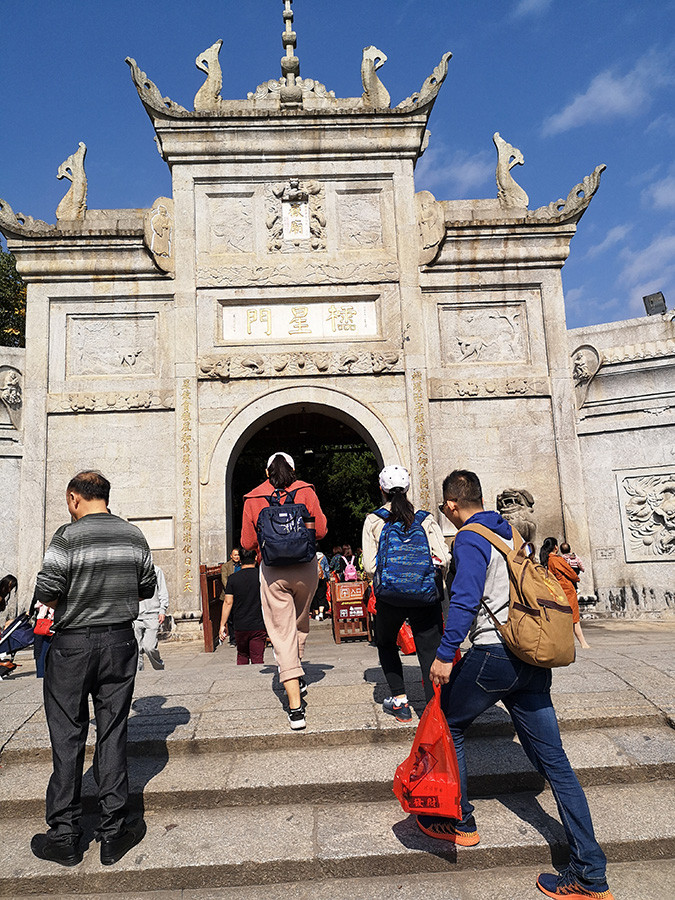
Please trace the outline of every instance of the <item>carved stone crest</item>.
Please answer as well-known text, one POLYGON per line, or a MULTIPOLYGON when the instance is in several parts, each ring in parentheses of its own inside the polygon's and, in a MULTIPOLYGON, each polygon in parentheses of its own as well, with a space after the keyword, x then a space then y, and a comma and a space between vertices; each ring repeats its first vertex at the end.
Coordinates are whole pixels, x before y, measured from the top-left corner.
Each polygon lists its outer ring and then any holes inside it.
POLYGON ((498 198, 502 208, 508 208, 515 207, 526 208, 530 202, 527 194, 514 180, 510 170, 516 165, 524 165, 524 158, 522 152, 501 138, 499 132, 494 132, 493 139, 498 152, 498 162, 496 172, 496 180, 498 188, 498 198))
POLYGON ((531 493, 524 489, 507 488, 495 498, 497 511, 516 529, 526 542, 534 542, 536 535, 536 524, 532 512, 535 502, 531 493))
POLYGON ((325 187, 317 181, 313 180, 302 182, 298 179, 292 179, 285 183, 267 185, 265 190, 267 215, 266 224, 268 231, 268 251, 273 252, 289 252, 325 250, 326 244, 325 187))
POLYGON ((19 431, 21 428, 21 415, 23 403, 22 388, 22 379, 21 374, 18 370, 11 367, 2 367, 0 370, 0 401, 6 409, 13 427, 19 431))
POLYGON ((387 61, 387 56, 372 45, 364 48, 361 69, 361 74, 364 91, 362 98, 365 106, 376 108, 390 108, 392 98, 377 74, 377 70, 387 61))
POLYGON ((58 167, 57 179, 65 178, 71 181, 71 185, 67 193, 58 205, 56 211, 56 220, 83 220, 86 214, 87 180, 84 168, 84 161, 87 150, 86 145, 80 141, 77 151, 70 156, 58 167))
POLYGON ((416 193, 417 214, 419 231, 419 265, 430 265, 437 256, 446 233, 444 210, 442 204, 436 200, 433 194, 427 190, 416 193))
POLYGON ((572 354, 572 371, 575 388, 576 404, 579 410, 584 404, 590 383, 597 373, 602 363, 602 357, 593 345, 581 345, 572 354))
POLYGON ((172 198, 160 197, 153 204, 152 208, 146 212, 144 223, 144 241, 156 264, 161 270, 170 274, 175 274, 174 245, 174 204, 172 198))

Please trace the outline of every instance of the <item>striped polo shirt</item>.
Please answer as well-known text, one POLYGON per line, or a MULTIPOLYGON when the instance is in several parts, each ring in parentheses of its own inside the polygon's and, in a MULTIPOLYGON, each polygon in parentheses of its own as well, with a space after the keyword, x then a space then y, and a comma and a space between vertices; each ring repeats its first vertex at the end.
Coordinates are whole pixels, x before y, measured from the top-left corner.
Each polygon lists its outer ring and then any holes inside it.
POLYGON ((36 582, 35 599, 50 606, 56 603, 54 625, 55 631, 99 625, 110 625, 134 620, 138 616, 139 598, 151 598, 157 585, 149 546, 140 529, 119 517, 106 513, 91 513, 72 523, 61 526, 55 533, 47 550, 36 582))

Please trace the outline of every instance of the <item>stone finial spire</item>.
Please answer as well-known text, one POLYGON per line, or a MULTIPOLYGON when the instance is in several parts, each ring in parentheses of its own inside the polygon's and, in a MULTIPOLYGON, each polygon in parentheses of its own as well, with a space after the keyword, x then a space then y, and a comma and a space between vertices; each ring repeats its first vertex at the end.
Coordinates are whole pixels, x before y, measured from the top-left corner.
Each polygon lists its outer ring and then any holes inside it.
POLYGON ((282 106, 302 106, 302 87, 295 82, 299 77, 300 66, 298 57, 294 54, 297 43, 297 36, 293 28, 293 19, 292 0, 283 0, 284 6, 283 15, 285 26, 282 39, 286 54, 281 60, 282 75, 287 83, 282 87, 280 97, 282 106))

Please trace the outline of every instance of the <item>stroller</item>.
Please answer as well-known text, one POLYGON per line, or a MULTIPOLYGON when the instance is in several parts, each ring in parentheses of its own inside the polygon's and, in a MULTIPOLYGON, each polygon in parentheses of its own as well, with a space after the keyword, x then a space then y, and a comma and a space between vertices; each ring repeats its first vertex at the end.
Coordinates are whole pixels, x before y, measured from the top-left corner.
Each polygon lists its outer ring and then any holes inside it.
POLYGON ((31 646, 34 640, 33 626, 28 615, 24 612, 7 625, 0 634, 0 680, 4 680, 16 669, 18 664, 14 663, 14 656, 18 650, 25 649, 31 646))

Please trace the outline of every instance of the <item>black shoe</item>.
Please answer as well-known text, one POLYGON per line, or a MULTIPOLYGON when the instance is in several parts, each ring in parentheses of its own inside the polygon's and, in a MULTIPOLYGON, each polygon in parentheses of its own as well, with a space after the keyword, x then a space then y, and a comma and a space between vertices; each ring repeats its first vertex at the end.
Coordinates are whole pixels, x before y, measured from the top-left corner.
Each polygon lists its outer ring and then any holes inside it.
POLYGON ((112 838, 102 838, 100 845, 100 860, 102 865, 112 865, 119 861, 125 854, 142 840, 146 833, 146 825, 144 821, 140 820, 132 826, 128 826, 119 836, 112 838))
POLYGON ((35 834, 31 840, 31 851, 39 859, 57 863, 64 866, 74 866, 82 861, 83 854, 79 847, 79 839, 74 837, 61 840, 54 840, 46 834, 35 834))
POLYGON ((302 706, 297 709, 289 709, 288 716, 289 722, 291 729, 295 731, 304 729, 306 727, 306 723, 304 707, 302 706))
POLYGON ((300 695, 302 699, 306 698, 308 691, 307 685, 305 679, 300 676, 299 681, 300 695))

